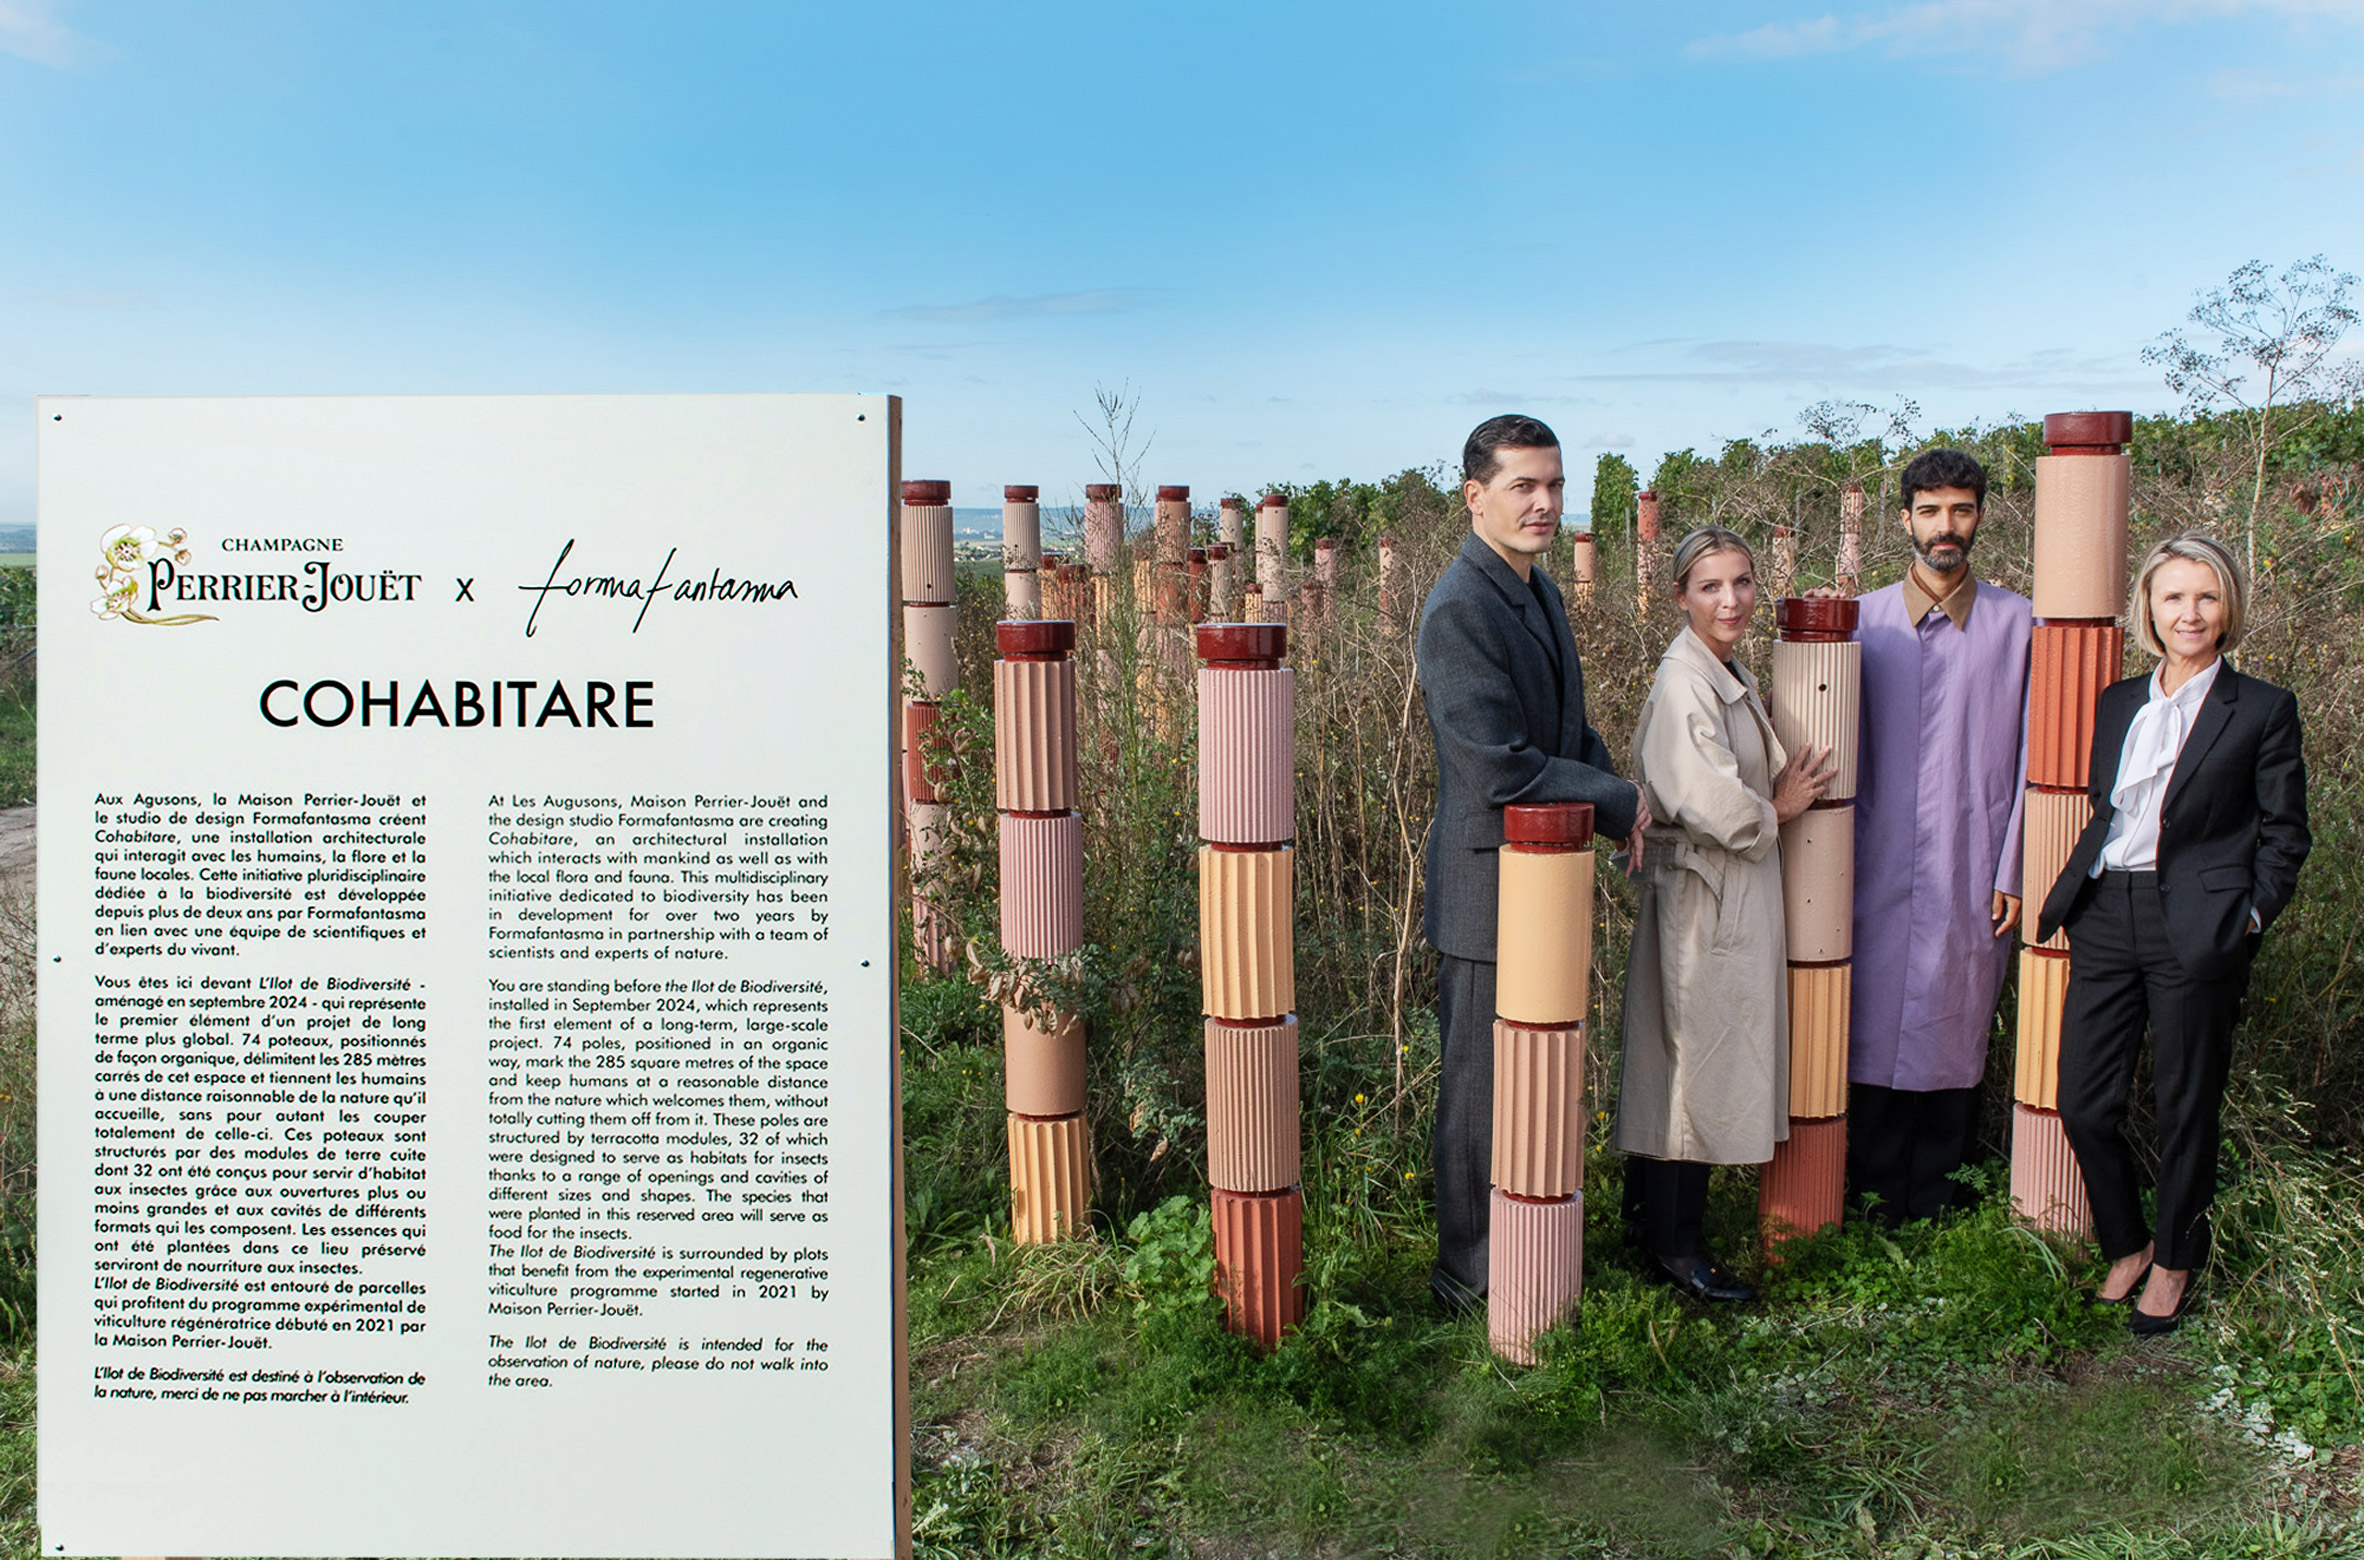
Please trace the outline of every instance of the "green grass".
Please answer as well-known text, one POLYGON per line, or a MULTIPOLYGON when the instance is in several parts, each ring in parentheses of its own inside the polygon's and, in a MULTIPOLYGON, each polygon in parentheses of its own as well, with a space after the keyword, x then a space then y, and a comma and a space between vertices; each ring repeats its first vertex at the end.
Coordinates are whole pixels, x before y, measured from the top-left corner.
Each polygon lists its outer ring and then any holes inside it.
POLYGON ((32 552, 0 552, 0 568, 20 568, 31 569, 36 566, 36 555, 32 552))
POLYGON ((0 806, 14 806, 35 802, 37 795, 36 736, 37 718, 36 682, 29 676, 0 681, 0 806))

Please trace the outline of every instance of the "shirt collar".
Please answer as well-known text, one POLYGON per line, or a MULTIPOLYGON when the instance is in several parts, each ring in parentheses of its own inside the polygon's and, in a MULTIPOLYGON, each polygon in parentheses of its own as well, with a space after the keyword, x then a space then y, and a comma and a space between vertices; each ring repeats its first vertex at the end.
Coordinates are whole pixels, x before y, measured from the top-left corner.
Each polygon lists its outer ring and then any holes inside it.
POLYGON ((2171 695, 2164 693, 2161 680, 2165 662, 2155 669, 2149 681, 2149 696, 2151 702, 2172 702, 2188 710, 2194 708, 2206 697, 2223 664, 2223 658, 2220 654, 2205 668, 2191 677, 2171 695))
POLYGON ((1922 586, 1916 572, 1908 567, 1903 583, 1904 601, 1909 622, 1917 626, 1933 608, 1941 609, 1957 629, 1965 632, 1977 589, 1976 574, 1966 567, 1959 583, 1941 600, 1932 596, 1922 586))

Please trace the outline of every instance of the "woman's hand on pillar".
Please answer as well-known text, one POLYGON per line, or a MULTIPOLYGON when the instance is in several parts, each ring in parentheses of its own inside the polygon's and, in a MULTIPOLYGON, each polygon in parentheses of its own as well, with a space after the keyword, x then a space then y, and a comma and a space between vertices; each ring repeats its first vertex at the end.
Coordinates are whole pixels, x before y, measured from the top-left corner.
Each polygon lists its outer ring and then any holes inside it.
POLYGON ((1786 824, 1804 812, 1823 795, 1838 770, 1829 746, 1805 748, 1793 754, 1774 780, 1772 802, 1779 823, 1786 824))

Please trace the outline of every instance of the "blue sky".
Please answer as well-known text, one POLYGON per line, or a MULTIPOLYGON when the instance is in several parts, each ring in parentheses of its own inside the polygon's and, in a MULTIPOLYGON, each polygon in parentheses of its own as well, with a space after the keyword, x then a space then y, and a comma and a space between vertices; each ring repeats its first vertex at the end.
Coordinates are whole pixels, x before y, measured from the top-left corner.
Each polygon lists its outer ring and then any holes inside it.
POLYGON ((162 4, 0 0, 0 405, 0 525, 32 519, 31 395, 883 389, 907 397, 906 472, 952 478, 964 506, 1025 480, 1063 501, 1099 474, 1078 417, 1101 384, 1137 392, 1148 482, 1190 482, 1201 496, 1326 475, 1374 476, 1454 456, 1469 425, 1496 410, 1530 409, 1558 428, 1584 484, 1601 448, 1649 468, 1663 450, 1785 428, 1819 398, 1919 402, 1923 425, 2170 400, 2138 350, 2240 261, 2316 254, 2364 271, 2364 0, 1867 0, 1860 6, 1437 4, 982 5, 162 4))

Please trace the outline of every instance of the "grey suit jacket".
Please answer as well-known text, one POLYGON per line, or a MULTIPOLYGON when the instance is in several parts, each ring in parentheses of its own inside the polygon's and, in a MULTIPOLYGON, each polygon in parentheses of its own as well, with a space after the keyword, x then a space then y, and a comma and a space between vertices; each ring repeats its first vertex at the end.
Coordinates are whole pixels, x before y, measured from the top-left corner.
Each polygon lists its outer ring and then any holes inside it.
POLYGON ((1618 778, 1605 743, 1586 721, 1581 667, 1560 592, 1538 569, 1543 604, 1505 561, 1473 533, 1425 601, 1417 644, 1418 673, 1438 756, 1438 808, 1427 843, 1423 931, 1441 953, 1489 962, 1496 958, 1497 848, 1503 843, 1502 808, 1512 804, 1591 802, 1599 835, 1621 839, 1633 826, 1638 796, 1634 785, 1618 778))

